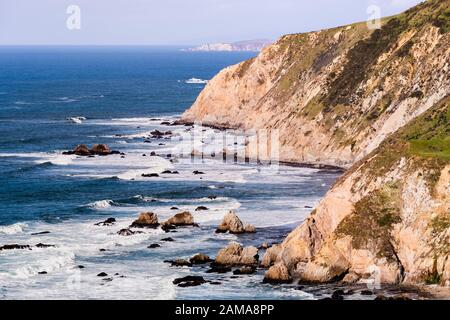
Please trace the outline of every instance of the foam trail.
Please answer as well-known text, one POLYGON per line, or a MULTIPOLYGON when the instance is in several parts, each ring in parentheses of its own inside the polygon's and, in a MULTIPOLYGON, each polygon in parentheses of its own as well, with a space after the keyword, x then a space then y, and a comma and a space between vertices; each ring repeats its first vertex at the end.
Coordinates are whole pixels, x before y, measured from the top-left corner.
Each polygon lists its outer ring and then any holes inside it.
POLYGON ((5 234, 10 235, 19 233, 23 232, 24 228, 26 228, 28 225, 24 223, 15 223, 15 224, 4 226, 0 226, 0 234, 5 234))

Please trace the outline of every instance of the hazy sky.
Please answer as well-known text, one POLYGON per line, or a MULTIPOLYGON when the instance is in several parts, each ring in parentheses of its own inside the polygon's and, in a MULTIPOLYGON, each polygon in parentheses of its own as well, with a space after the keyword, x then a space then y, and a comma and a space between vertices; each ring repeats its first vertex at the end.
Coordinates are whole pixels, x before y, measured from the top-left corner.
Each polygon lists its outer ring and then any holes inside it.
POLYGON ((402 11, 422 1, 419 0, 68 0, 0 0, 0 45, 11 44, 19 45, 40 44, 105 45, 109 44, 142 45, 180 45, 265 38, 274 39, 283 34, 310 31, 368 19, 367 8, 371 5, 379 5, 382 16, 388 16, 402 11), (70 15, 65 12, 70 5, 76 5, 80 8, 81 24, 79 30, 69 30, 66 26, 66 22, 70 15))

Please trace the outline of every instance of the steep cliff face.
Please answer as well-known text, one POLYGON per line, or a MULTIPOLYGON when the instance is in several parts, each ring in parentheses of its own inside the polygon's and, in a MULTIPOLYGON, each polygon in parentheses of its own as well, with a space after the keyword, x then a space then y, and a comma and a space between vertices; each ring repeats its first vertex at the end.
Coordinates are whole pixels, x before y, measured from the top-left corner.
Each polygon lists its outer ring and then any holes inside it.
POLYGON ((195 103, 183 116, 184 121, 202 121, 207 124, 246 129, 257 129, 278 130, 280 137, 280 160, 335 165, 348 167, 372 151, 390 134, 430 108, 450 91, 449 65, 450 51, 449 21, 450 11, 450 0, 440 1, 433 0, 418 6, 398 16, 385 19, 380 30, 371 30, 363 23, 310 33, 288 35, 266 48, 255 58, 223 70, 208 84, 195 103))
POLYGON ((266 251, 262 264, 267 267, 266 281, 284 282, 296 278, 303 281, 326 282, 341 280, 348 282, 362 281, 374 274, 383 283, 436 283, 450 285, 450 110, 449 105, 450 83, 449 69, 450 57, 450 0, 429 0, 400 15, 385 19, 380 30, 369 30, 364 23, 304 34, 288 35, 264 50, 258 57, 222 71, 208 85, 191 108, 183 116, 184 121, 202 121, 207 124, 246 129, 279 130, 281 160, 344 166, 350 169, 333 187, 304 223, 291 233, 281 245, 276 245, 266 251))
POLYGON ((273 265, 267 274, 268 280, 277 281, 298 278, 304 281, 327 282, 338 280, 357 281, 376 271, 383 283, 431 283, 450 284, 450 98, 447 97, 384 141, 379 147, 349 170, 334 186, 306 221, 289 235, 274 252, 269 252, 264 260, 266 265, 273 265), (283 270, 289 270, 288 278, 283 270))

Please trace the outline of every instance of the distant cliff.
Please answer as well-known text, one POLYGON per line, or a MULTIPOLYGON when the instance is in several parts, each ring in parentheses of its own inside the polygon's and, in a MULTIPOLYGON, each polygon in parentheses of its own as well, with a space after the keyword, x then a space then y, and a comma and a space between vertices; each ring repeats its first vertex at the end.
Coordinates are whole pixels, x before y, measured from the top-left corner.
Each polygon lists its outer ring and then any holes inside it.
POLYGON ((450 285, 450 114, 449 102, 450 86, 450 0, 429 0, 397 16, 384 19, 380 30, 370 30, 362 23, 309 33, 288 35, 266 48, 255 58, 225 69, 209 82, 194 104, 183 116, 183 121, 202 121, 207 124, 236 128, 278 130, 280 135, 281 160, 348 167, 347 174, 338 181, 304 223, 291 233, 283 243, 268 250, 262 263, 270 268, 266 275, 266 281, 288 281, 292 279, 314 282, 346 281, 351 282, 364 280, 373 270, 379 270, 381 281, 391 283, 436 283, 450 285))
POLYGON ((259 52, 265 47, 271 44, 274 41, 263 39, 261 40, 253 40, 243 41, 231 43, 222 43, 206 44, 196 47, 182 50, 184 51, 197 52, 216 52, 227 51, 229 52, 240 51, 259 52))

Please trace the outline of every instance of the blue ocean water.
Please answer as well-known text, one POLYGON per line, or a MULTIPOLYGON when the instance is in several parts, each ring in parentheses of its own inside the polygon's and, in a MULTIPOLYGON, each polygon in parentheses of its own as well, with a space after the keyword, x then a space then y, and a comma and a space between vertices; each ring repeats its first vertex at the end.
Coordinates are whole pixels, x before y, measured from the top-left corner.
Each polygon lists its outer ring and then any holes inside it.
MULTIPOLYGON (((262 284, 263 270, 254 275, 236 278, 205 274, 205 267, 173 268, 163 262, 167 259, 187 258, 198 252, 214 255, 230 241, 257 246, 264 242, 278 242, 306 217, 336 178, 339 173, 305 168, 281 167, 276 172, 263 170, 258 165, 223 163, 217 160, 207 160, 194 164, 188 160, 149 156, 151 151, 166 155, 177 145, 177 141, 148 139, 148 132, 155 129, 181 134, 187 130, 182 126, 166 126, 161 122, 174 120, 193 103, 205 84, 186 81, 192 78, 209 80, 223 67, 251 58, 254 53, 190 53, 167 47, 2 47, 0 55, 0 244, 53 244, 54 248, 0 251, 0 298, 34 299, 39 298, 138 298, 143 299, 284 298, 297 299, 314 298, 310 294, 287 287, 273 287, 262 284), (184 229, 169 235, 176 241, 168 243, 161 241, 167 235, 160 230, 146 230, 143 234, 127 237, 118 235, 117 231, 130 224, 140 211, 156 212, 161 221, 176 213, 172 207, 193 212, 200 229, 184 229), (253 223, 259 229, 255 235, 218 235, 213 232, 225 213, 233 208, 246 223, 253 223), (63 151, 81 144, 105 143, 127 155, 89 158, 62 155, 63 151), (222 282, 221 286, 206 285, 188 289, 175 287, 172 283, 173 278, 190 274, 197 274, 222 282), (143 180, 142 173, 160 173, 166 169, 176 169, 180 175, 143 180), (108 217, 116 217, 117 225, 110 227, 93 226, 108 217), (146 247, 152 243, 159 243, 163 247, 152 251, 146 247), (207 212, 194 212, 200 204, 209 207, 207 212), (206 172, 202 177, 191 174, 194 168, 206 172), (96 276, 104 271, 111 276, 105 280, 96 276), (67 119, 82 116, 79 124, 67 119)), ((208 135, 220 134, 212 129, 204 129, 208 135)))

